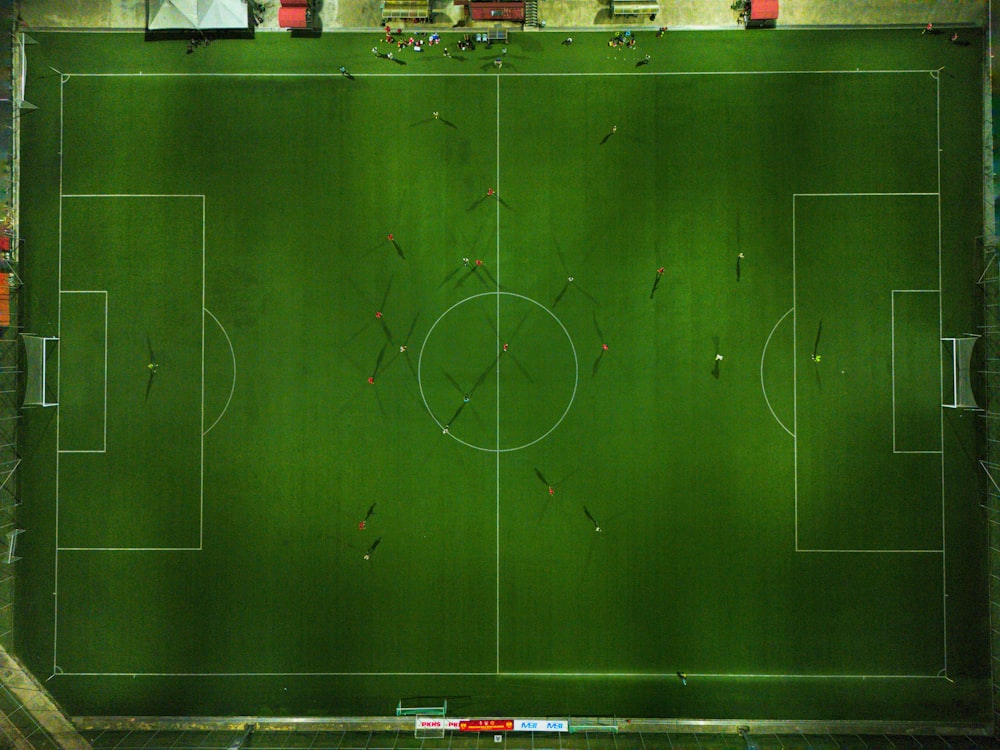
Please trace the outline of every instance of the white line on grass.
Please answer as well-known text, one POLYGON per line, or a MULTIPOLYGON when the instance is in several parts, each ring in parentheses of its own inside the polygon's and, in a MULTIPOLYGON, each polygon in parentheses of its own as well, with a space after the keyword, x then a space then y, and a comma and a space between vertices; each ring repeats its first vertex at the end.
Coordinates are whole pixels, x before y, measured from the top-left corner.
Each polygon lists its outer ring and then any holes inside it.
MULTIPOLYGON (((675 677, 675 673, 587 673, 499 672, 499 386, 498 382, 497 477, 497 670, 493 672, 191 672, 184 673, 146 672, 58 672, 59 676, 186 677, 313 676, 490 676, 496 674, 531 677, 589 676, 602 677, 675 677)), ((58 594, 58 573, 59 551, 200 551, 203 530, 203 475, 204 447, 202 443, 202 519, 199 548, 63 548, 58 545, 59 493, 59 450, 56 455, 55 552, 54 598, 53 673, 57 672, 58 594)), ((684 71, 643 73, 658 76, 800 75, 914 74, 933 72, 929 70, 791 70, 787 71, 684 71)), ((339 76, 340 72, 332 73, 79 73, 63 75, 62 84, 66 83, 71 75, 85 77, 200 77, 323 78, 339 76)), ((949 679, 940 675, 820 675, 688 673, 689 676, 706 678, 815 679, 949 679)), ((60 290, 62 277, 62 198, 125 197, 125 194, 63 194, 63 131, 64 99, 61 85, 60 94, 59 264, 58 271, 60 290)), ((803 196, 842 195, 937 195, 939 206, 939 287, 941 278, 940 155, 938 151, 938 193, 873 193, 799 194, 803 196)), ((597 77, 634 75, 629 72, 598 72, 594 73, 545 73, 513 74, 528 77, 597 77)), ((797 433, 797 369, 796 343, 797 315, 793 315, 793 426, 797 433)), ((205 247, 204 196, 191 194, 163 195, 129 195, 127 197, 200 197, 203 202, 203 302, 205 291, 205 247)), ((943 553, 943 550, 815 550, 829 552, 878 552, 943 553)), ((797 464, 797 438, 795 444, 795 541, 798 550, 797 464)), ((795 310, 795 196, 793 196, 793 306, 787 315, 795 310)), ((418 77, 468 77, 468 73, 406 73, 418 77)), ((497 115, 497 187, 499 191, 499 77, 497 83, 498 110, 497 115)), ((204 428, 204 329, 203 325, 202 424, 204 428)), ((497 270, 499 280, 499 209, 498 205, 497 270)), ((944 537, 944 499, 942 482, 942 545, 944 537)), ((940 145, 940 97, 938 93, 938 141, 940 145)), ((385 77, 399 74, 355 74, 360 76, 385 77)), ((56 445, 59 439, 59 415, 56 411, 56 445)), ((58 318, 57 331, 61 331, 61 303, 58 318)), ((947 625, 945 621, 945 648, 947 644, 947 625)), ((59 378, 57 374, 57 399, 59 394, 59 378)), ((499 323, 499 292, 498 288, 498 327, 499 323)), ((944 471, 942 450, 942 480, 944 471)))
POLYGON ((939 192, 836 192, 832 193, 795 193, 792 198, 803 197, 879 197, 908 196, 939 196, 939 192))
POLYGON ((891 336, 891 387, 892 421, 892 441, 894 454, 936 454, 943 452, 940 450, 897 450, 896 420, 895 373, 895 294, 900 293, 939 293, 938 289, 893 289, 891 293, 891 324, 890 328, 891 336))
MULTIPOLYGON (((60 547, 58 539, 59 483, 59 454, 64 453, 95 453, 103 451, 59 450, 59 409, 56 414, 56 523, 56 566, 55 575, 58 580, 58 551, 131 551, 138 552, 161 551, 199 551, 203 550, 204 524, 204 430, 205 354, 205 326, 204 319, 206 292, 206 196, 202 194, 113 193, 62 194, 62 147, 60 147, 60 180, 59 255, 59 318, 58 329, 61 333, 61 293, 85 293, 85 290, 62 290, 62 199, 90 199, 123 198, 153 199, 157 198, 182 199, 200 199, 202 209, 202 298, 201 405, 201 420, 199 480, 199 545, 195 547, 60 547)), ((106 304, 105 347, 105 413, 107 406, 107 308, 106 304)), ((57 371, 57 401, 61 387, 61 361, 57 371)), ((105 417, 105 452, 107 445, 107 421, 105 417)), ((60 119, 62 124, 62 100, 60 119)), ((56 579, 55 590, 59 591, 56 579)), ((234 354, 234 379, 235 375, 235 358, 234 354)), ((59 139, 62 145, 62 132, 59 139)), ((105 290, 97 290, 107 294, 105 290)))
MULTIPOLYGON (((56 439, 55 464, 55 534, 53 600, 54 621, 53 626, 53 662, 52 669, 54 675, 58 667, 57 649, 58 637, 58 583, 59 561, 59 512, 60 490, 60 409, 57 405, 55 424, 56 439)), ((58 250, 57 275, 58 279, 57 290, 62 291, 62 247, 63 225, 63 158, 64 136, 64 89, 67 78, 60 75, 59 181, 58 250)), ((61 348, 62 296, 60 292, 57 302, 57 335, 60 339, 61 348)), ((61 355, 57 363, 56 402, 60 402, 61 386, 61 355)))
MULTIPOLYGON (((638 75, 645 77, 722 76, 787 75, 876 75, 893 74, 898 75, 935 73, 935 70, 902 70, 878 69, 868 70, 831 69, 827 70, 789 70, 767 71, 736 70, 728 71, 663 71, 637 72, 633 71, 557 72, 520 73, 512 71, 503 75, 506 77, 620 77, 638 75)), ((338 71, 313 73, 293 72, 187 72, 183 73, 165 72, 98 73, 78 72, 64 74, 68 76, 91 77, 183 78, 188 77, 225 78, 338 78, 343 75, 338 71)), ((403 77, 454 78, 485 77, 496 74, 491 72, 473 73, 388 72, 384 73, 354 73, 355 78, 396 78, 403 77)))
MULTIPOLYGON (((497 365, 496 370, 496 451, 495 455, 496 487, 496 673, 500 673, 500 449, 501 445, 500 430, 500 360, 501 344, 499 335, 496 344, 497 365)), ((495 183, 496 223, 497 227, 496 234, 496 330, 501 332, 500 307, 501 303, 500 286, 500 142, 500 78, 497 74, 496 79, 496 176, 495 183)))
POLYGON ((788 310, 775 324, 768 336, 766 340, 762 351, 760 367, 760 377, 762 390, 766 404, 770 412, 779 425, 791 436, 795 437, 794 433, 786 427, 778 417, 772 407, 767 395, 764 380, 764 366, 766 354, 770 341, 774 333, 785 318, 794 311, 794 307, 788 310))
POLYGON ((66 547, 59 547, 59 551, 88 552, 146 552, 150 551, 167 552, 180 552, 185 551, 189 552, 202 551, 200 547, 76 547, 68 546, 66 547))
MULTIPOLYGON (((942 238, 941 201, 941 151, 940 92, 940 76, 937 76, 935 84, 936 92, 937 175, 938 243, 938 289, 942 289, 942 238)), ((941 464, 941 548, 946 549, 945 488, 944 433, 944 414, 941 408, 940 413, 941 464)), ((943 667, 942 672, 947 678, 948 658, 947 629, 947 566, 945 553, 942 557, 943 652, 943 667)), ((939 297, 939 341, 943 336, 943 293, 939 297)), ((944 381, 944 362, 942 357, 939 372, 940 378, 939 389, 939 403, 944 381)))
POLYGON ((108 335, 109 307, 108 290, 64 290, 60 289, 60 294, 104 294, 104 365, 103 412, 103 436, 101 449, 58 449, 60 453, 98 453, 102 454, 107 452, 107 443, 108 367, 108 335))
MULTIPOLYGON (((128 677, 132 678, 149 677, 157 678, 168 677, 336 677, 404 677, 409 676, 464 677, 495 676, 499 673, 492 672, 120 672, 71 672, 59 671, 58 677, 128 677)), ((775 679, 816 680, 859 680, 882 679, 887 680, 916 679, 943 679, 954 682, 942 674, 816 674, 744 673, 729 674, 723 673, 705 673, 687 672, 688 678, 719 679, 775 679)), ((500 672, 499 676, 512 677, 564 678, 577 678, 662 679, 677 680, 676 672, 500 672)))
MULTIPOLYGON (((895 451, 895 428, 893 422, 893 453, 915 453, 940 454, 942 466, 942 531, 941 550, 879 549, 851 550, 839 550, 808 548, 800 548, 799 541, 798 505, 797 404, 797 310, 793 315, 793 393, 794 522, 795 552, 807 553, 855 552, 862 553, 944 553, 943 517, 944 513, 944 466, 943 443, 943 414, 942 418, 942 451, 895 451)), ((940 214, 940 165, 938 172, 938 190, 934 192, 836 192, 792 193, 792 226, 793 310, 796 310, 797 278, 796 268, 797 248, 796 221, 797 199, 808 197, 828 198, 833 197, 893 197, 936 196, 938 200, 939 214, 938 280, 940 290, 941 278, 941 256, 940 239, 941 233, 940 214)), ((938 103, 938 141, 940 144, 940 112, 938 103)), ((895 291, 933 292, 938 290, 892 290, 895 291)), ((895 419, 894 396, 893 394, 893 420, 895 419)), ((894 388, 894 359, 893 361, 893 390, 894 388)), ((940 315, 941 301, 939 296, 939 319, 940 315)), ((940 148, 937 160, 940 164, 940 148)), ((941 376, 943 389, 943 371, 941 376)))
POLYGON ((809 549, 798 549, 797 552, 816 553, 872 553, 876 554, 880 553, 903 554, 939 554, 943 553, 943 549, 830 549, 813 548, 809 549))
POLYGON ((101 194, 66 194, 61 197, 66 198, 198 198, 205 199, 204 194, 156 194, 134 193, 103 193, 101 194))
POLYGON ((203 312, 208 314, 217 324, 225 337, 231 353, 233 368, 233 378, 230 392, 225 405, 220 414, 208 429, 203 431, 203 436, 208 434, 218 423, 222 418, 228 409, 232 398, 235 391, 237 366, 235 352, 230 338, 226 330, 216 316, 212 313, 207 308, 203 308, 203 312))
POLYGON ((794 536, 795 550, 799 551, 798 506, 798 487, 797 422, 797 312, 794 313, 797 299, 796 246, 796 195, 793 194, 792 207, 792 287, 793 297, 792 306, 793 314, 792 318, 793 328, 793 428, 792 432, 793 440, 793 465, 794 475, 793 480, 794 502, 794 536))
MULTIPOLYGON (((202 314, 201 388, 201 422, 199 488, 199 549, 203 547, 204 521, 204 496, 205 416, 204 404, 205 400, 205 329, 204 314, 202 314)), ((206 228, 207 224, 206 215, 207 208, 205 195, 201 195, 202 211, 202 298, 201 307, 205 312, 206 294, 206 228)), ((234 379, 235 377, 235 360, 234 362, 234 379)))

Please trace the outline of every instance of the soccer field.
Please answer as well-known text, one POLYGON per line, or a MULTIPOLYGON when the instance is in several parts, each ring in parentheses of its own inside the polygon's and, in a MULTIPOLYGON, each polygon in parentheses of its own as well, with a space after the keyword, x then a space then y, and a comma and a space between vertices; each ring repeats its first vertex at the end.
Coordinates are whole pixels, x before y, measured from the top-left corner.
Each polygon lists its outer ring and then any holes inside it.
POLYGON ((73 715, 388 715, 403 697, 445 697, 459 714, 989 720, 985 541, 980 522, 975 416, 940 408, 948 380, 940 338, 977 330, 976 237, 982 233, 981 53, 908 31, 844 32, 639 34, 635 51, 608 49, 606 35, 516 34, 499 70, 484 48, 455 58, 403 51, 399 66, 371 54, 375 33, 217 43, 186 57, 182 42, 146 44, 138 34, 42 34, 29 50, 27 98, 40 107, 22 118, 22 227, 29 331, 60 338, 49 386, 61 405, 26 415, 18 641, 21 656, 73 715))

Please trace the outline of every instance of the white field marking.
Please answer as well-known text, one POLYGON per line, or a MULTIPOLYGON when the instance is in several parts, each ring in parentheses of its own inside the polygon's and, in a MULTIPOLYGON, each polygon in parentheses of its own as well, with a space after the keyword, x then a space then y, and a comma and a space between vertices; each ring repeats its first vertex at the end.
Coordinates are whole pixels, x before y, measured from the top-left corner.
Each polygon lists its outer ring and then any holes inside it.
MULTIPOLYGON (((53 656, 52 671, 54 675, 59 668, 57 654, 58 636, 58 583, 59 561, 59 510, 60 488, 60 454, 58 449, 60 437, 60 409, 56 406, 55 430, 56 434, 55 469, 55 513, 53 595, 53 656)), ((64 89, 69 77, 60 75, 59 168, 58 248, 57 275, 58 279, 57 288, 61 293, 62 285, 62 247, 63 225, 63 181, 64 115, 64 89)), ((57 302, 57 337, 61 338, 62 306, 62 296, 60 292, 57 302)), ((56 401, 60 402, 61 356, 57 365, 56 401)))
POLYGON ((909 553, 916 554, 942 554, 944 549, 828 549, 812 548, 810 549, 798 549, 797 552, 812 553, 863 553, 880 554, 878 553, 897 554, 909 553))
POLYGON ((231 341, 226 330, 216 316, 212 313, 207 308, 203 308, 203 312, 208 314, 217 324, 225 337, 230 350, 233 364, 233 379, 230 392, 225 405, 222 411, 213 423, 203 432, 203 436, 208 434, 222 418, 228 409, 235 390, 236 380, 237 365, 235 352, 231 341))
MULTIPOLYGON (((60 290, 60 294, 104 294, 104 376, 103 399, 103 444, 101 449, 68 449, 56 448, 61 453, 87 453, 102 454, 107 452, 107 439, 108 371, 108 337, 109 303, 107 290, 60 290)), ((61 355, 60 357, 60 366, 57 370, 57 394, 61 392, 61 355)))
MULTIPOLYGON (((57 451, 56 468, 56 568, 54 590, 58 593, 58 552, 63 551, 127 552, 174 551, 199 551, 203 550, 204 526, 204 375, 205 323, 202 314, 201 391, 201 423, 199 481, 199 543, 197 547, 60 547, 58 539, 59 478, 59 465, 58 454, 71 451, 57 451)), ((62 149, 60 149, 60 192, 59 251, 59 283, 60 289, 59 322, 58 328, 61 332, 62 256, 62 199, 96 199, 119 198, 155 199, 163 198, 200 199, 202 207, 202 310, 204 311, 206 287, 206 196, 202 194, 110 193, 62 194, 62 149)), ((59 436, 59 421, 57 412, 56 422, 57 428, 57 447, 59 436)), ((80 290, 67 290, 71 292, 80 293, 80 290)), ((59 391, 57 384, 57 400, 59 391)))
POLYGON ((774 333, 787 316, 794 311, 794 306, 778 319, 768 336, 766 340, 762 351, 760 367, 760 376, 762 392, 767 406, 774 419, 790 436, 795 437, 794 433, 786 427, 778 417, 772 407, 767 395, 764 380, 764 365, 768 346, 774 333))
MULTIPOLYGON (((496 370, 496 447, 495 460, 496 482, 496 660, 496 673, 500 673, 500 449, 501 445, 500 432, 501 365, 500 357, 501 343, 499 335, 496 344, 497 365, 496 370)), ((495 185, 496 221, 496 282, 497 286, 496 307, 496 331, 501 331, 500 311, 501 307, 500 282, 500 178, 500 76, 496 75, 496 167, 495 185)))
POLYGON ((64 552, 70 551, 77 552, 137 552, 160 551, 172 552, 189 551, 201 551, 202 547, 80 547, 67 546, 58 548, 64 552))
MULTIPOLYGON (((796 200, 801 197, 833 198, 838 197, 889 197, 936 196, 939 204, 939 228, 938 270, 939 288, 941 283, 940 214, 940 165, 938 172, 938 190, 934 192, 923 191, 903 192, 842 192, 792 193, 792 246, 793 286, 793 310, 796 310, 796 253, 797 249, 796 226, 796 200)), ((798 513, 797 407, 797 311, 793 316, 793 402, 793 426, 795 446, 793 450, 794 464, 794 525, 795 551, 805 553, 831 552, 833 551, 799 547, 798 513)), ((941 552, 944 562, 944 534, 942 533, 941 550, 907 550, 897 549, 875 550, 853 550, 857 552, 873 553, 880 552, 897 554, 915 552, 922 553, 941 552)), ((942 526, 944 522, 944 453, 940 451, 942 470, 941 494, 942 526)), ((938 143, 940 143, 940 106, 938 93, 938 143)), ((943 414, 942 416, 942 445, 943 449, 943 414)), ((941 376, 943 388, 943 371, 941 376)), ((940 148, 938 158, 940 164, 940 148)), ((947 614, 945 610, 945 622, 947 614)))
POLYGON ((571 409, 579 386, 579 365, 577 352, 571 336, 562 321, 549 309, 532 298, 517 293, 496 291, 479 293, 458 301, 445 310, 433 323, 425 336, 418 355, 417 376, 418 385, 425 408, 437 426, 443 430, 444 426, 433 413, 427 401, 422 384, 422 361, 426 345, 437 326, 448 314, 461 305, 478 298, 493 295, 502 295, 525 300, 537 306, 552 318, 562 330, 568 341, 574 358, 574 387, 566 407, 558 420, 543 434, 531 441, 517 446, 499 449, 492 449, 470 443, 450 433, 448 437, 470 448, 485 452, 511 452, 529 447, 543 440, 561 424, 571 409))
MULTIPOLYGON (((53 644, 53 674, 73 676, 214 676, 299 675, 384 675, 388 676, 419 675, 485 676, 495 673, 485 672, 329 673, 139 673, 123 672, 113 673, 87 672, 65 673, 56 665, 58 613, 56 605, 53 644)), ((669 76, 787 75, 840 75, 933 73, 933 70, 801 70, 779 71, 733 71, 647 72, 642 75, 669 76)), ((332 77, 340 75, 339 71, 328 73, 148 73, 83 73, 63 74, 61 81, 64 85, 71 76, 90 77, 281 77, 332 77)), ((688 673, 698 677, 742 678, 865 679, 911 679, 938 678, 943 675, 775 675, 688 673)), ((63 154, 63 93, 60 89, 60 197, 59 220, 59 276, 61 288, 62 254, 62 197, 109 197, 105 196, 71 196, 62 194, 63 154)), ((632 75, 628 72, 552 73, 513 74, 529 77, 593 77, 632 75)), ((56 539, 54 595, 58 602, 58 551, 59 483, 57 450, 56 463, 56 539)), ((575 673, 581 676, 672 677, 674 673, 575 673)), ((421 77, 456 77, 470 75, 466 73, 443 74, 403 74, 421 77)), ((793 311, 795 296, 794 258, 795 236, 795 214, 793 197, 793 311)), ((796 548, 798 548, 797 507, 797 444, 795 448, 796 522, 796 548)), ((513 676, 558 676, 562 673, 511 673, 501 673, 513 676)), ((939 155, 938 184, 939 214, 939 238, 940 234, 940 159, 939 155)), ((364 77, 386 77, 399 74, 355 74, 364 77)), ((940 145, 940 97, 938 93, 938 141, 940 145)), ((797 402, 793 412, 793 425, 797 432, 797 402)), ((898 195, 894 193, 860 193, 854 195, 898 195)), ((942 532, 944 527, 943 486, 942 485, 942 532)), ((121 32, 109 31, 103 33, 137 33, 128 29, 121 32)), ((57 410, 56 427, 58 445, 59 418, 57 410)), ((177 195, 171 197, 200 197, 204 200, 204 196, 177 195)), ((796 316, 793 315, 793 337, 795 336, 796 316)), ((932 193, 907 193, 911 195, 935 195, 932 193)), ((795 394, 796 383, 793 383, 793 401, 797 401, 795 394)), ((204 256, 203 252, 203 296, 204 292, 204 256)), ((940 243, 939 239, 939 278, 940 274, 940 243)), ((793 372, 798 368, 793 360, 793 372)), ((58 317, 61 325, 61 307, 58 317)), ((844 195, 840 194, 814 194, 819 195, 844 195)), ((793 341, 793 358, 796 347, 793 341)), ((944 470, 942 453, 942 478, 944 470)), ((117 550, 126 548, 103 548, 117 550)))
MULTIPOLYGON (((938 288, 942 290, 942 212, 941 189, 941 151, 940 82, 940 76, 936 76, 936 124, 937 146, 937 192, 938 214, 938 288)), ((943 656, 943 666, 941 673, 947 678, 948 661, 947 614, 947 564, 946 554, 942 556, 943 656)), ((944 416, 942 408, 940 412, 941 454, 941 546, 943 550, 946 546, 945 489, 944 437, 944 416)), ((943 336, 943 293, 939 297, 939 341, 943 336)), ((940 366, 940 376, 939 397, 944 385, 944 363, 942 358, 940 366)))
MULTIPOLYGON (((343 677, 449 676, 465 677, 470 676, 496 676, 495 672, 332 672, 129 672, 70 672, 60 670, 56 676, 77 677, 150 677, 154 678, 171 677, 281 677, 285 676, 324 677, 328 676, 343 677)), ((949 679, 940 673, 932 674, 814 674, 748 673, 708 673, 686 672, 688 678, 723 679, 792 679, 805 680, 934 679, 949 679)), ((676 680, 676 672, 500 672, 501 676, 514 677, 569 678, 582 677, 629 678, 639 679, 660 678, 676 680)))
POLYGON ((941 450, 897 450, 896 419, 895 374, 895 320, 894 316, 895 306, 895 294, 900 293, 939 293, 939 289, 897 289, 891 291, 891 382, 892 404, 892 442, 894 454, 937 454, 943 452, 943 442, 941 450))
MULTIPOLYGON (((552 72, 520 73, 512 71, 503 76, 532 77, 616 77, 639 75, 647 77, 722 76, 849 75, 879 75, 892 74, 897 75, 928 74, 936 71, 919 69, 907 70, 873 69, 869 70, 827 69, 817 70, 754 71, 744 70, 716 71, 661 71, 637 72, 628 70, 617 72, 552 72)), ((339 71, 333 72, 317 72, 313 73, 293 72, 189 72, 182 73, 164 72, 99 73, 93 72, 78 72, 63 74, 69 77, 124 78, 183 78, 187 77, 222 78, 336 78, 343 76, 339 71)), ((356 78, 393 78, 406 77, 429 78, 477 78, 496 77, 493 71, 480 73, 432 73, 428 72, 354 73, 356 78)))

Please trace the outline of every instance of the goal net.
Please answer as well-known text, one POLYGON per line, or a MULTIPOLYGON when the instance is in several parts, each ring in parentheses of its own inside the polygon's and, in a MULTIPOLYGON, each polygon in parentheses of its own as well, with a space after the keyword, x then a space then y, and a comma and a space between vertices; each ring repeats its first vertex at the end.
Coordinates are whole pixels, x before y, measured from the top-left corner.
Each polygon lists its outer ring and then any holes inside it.
POLYGON ((951 390, 947 390, 947 381, 943 397, 943 407, 951 408, 979 409, 973 390, 971 376, 972 369, 971 365, 975 343, 979 339, 979 335, 968 335, 958 338, 941 338, 944 349, 944 372, 951 375, 951 390))
POLYGON ((57 400, 49 398, 47 386, 47 362, 51 344, 53 349, 58 337, 41 337, 33 335, 24 334, 22 338, 25 346, 25 385, 24 406, 54 406, 58 404, 57 400))

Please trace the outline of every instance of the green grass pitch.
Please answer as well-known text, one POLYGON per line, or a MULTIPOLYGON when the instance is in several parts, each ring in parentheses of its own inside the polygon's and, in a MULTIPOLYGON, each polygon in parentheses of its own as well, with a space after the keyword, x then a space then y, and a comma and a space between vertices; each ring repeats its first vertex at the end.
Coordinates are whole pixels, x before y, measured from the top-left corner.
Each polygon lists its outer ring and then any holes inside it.
POLYGON ((975 416, 940 409, 945 380, 940 339, 976 328, 976 237, 982 230, 980 53, 910 31, 641 34, 635 51, 610 50, 605 34, 513 36, 501 71, 484 48, 449 61, 435 47, 394 64, 371 55, 375 33, 217 43, 188 57, 182 42, 144 43, 139 35, 42 34, 29 50, 26 98, 40 108, 23 116, 22 217, 28 331, 61 337, 49 387, 61 406, 25 415, 18 652, 73 715, 375 715, 391 713, 400 697, 446 697, 457 714, 988 720, 985 545, 978 519, 975 416))

